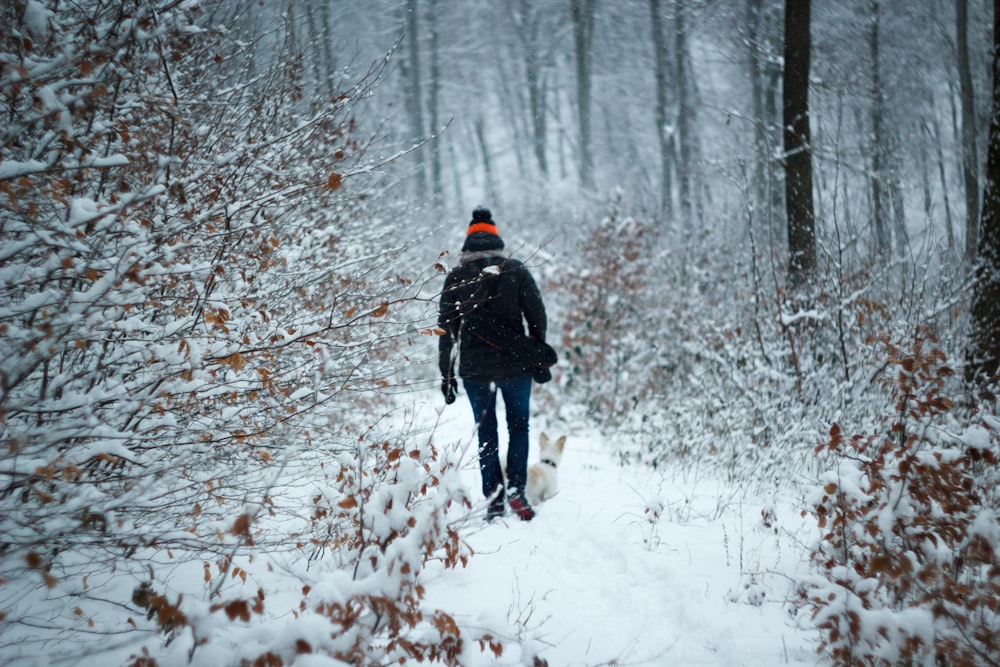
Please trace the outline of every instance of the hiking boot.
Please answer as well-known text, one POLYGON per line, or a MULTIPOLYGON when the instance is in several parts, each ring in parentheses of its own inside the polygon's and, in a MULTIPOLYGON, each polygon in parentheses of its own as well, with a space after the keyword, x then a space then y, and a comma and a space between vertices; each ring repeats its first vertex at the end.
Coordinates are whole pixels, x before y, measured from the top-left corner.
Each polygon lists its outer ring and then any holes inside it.
POLYGON ((523 521, 529 521, 533 519, 536 514, 522 492, 516 492, 509 497, 509 504, 514 513, 523 521))
POLYGON ((505 514, 505 500, 502 494, 500 496, 491 501, 488 507, 486 515, 486 521, 491 522, 498 518, 502 518, 505 514))

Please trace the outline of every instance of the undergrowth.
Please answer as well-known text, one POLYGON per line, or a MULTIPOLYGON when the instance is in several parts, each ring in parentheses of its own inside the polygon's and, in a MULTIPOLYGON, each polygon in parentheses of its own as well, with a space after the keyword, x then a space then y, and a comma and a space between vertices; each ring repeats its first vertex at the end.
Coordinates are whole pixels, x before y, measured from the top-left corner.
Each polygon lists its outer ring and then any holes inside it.
POLYGON ((953 373, 933 338, 919 337, 905 345, 882 337, 876 344, 887 353, 890 370, 881 381, 895 407, 876 432, 847 435, 842 424, 833 423, 826 443, 817 448, 817 454, 831 453, 837 464, 820 478, 821 487, 809 503, 823 536, 809 554, 814 575, 801 584, 799 606, 808 609, 823 638, 820 650, 828 654, 836 665, 1000 665, 1000 498, 996 490, 1000 477, 1000 423, 985 406, 961 406, 947 393, 953 373))

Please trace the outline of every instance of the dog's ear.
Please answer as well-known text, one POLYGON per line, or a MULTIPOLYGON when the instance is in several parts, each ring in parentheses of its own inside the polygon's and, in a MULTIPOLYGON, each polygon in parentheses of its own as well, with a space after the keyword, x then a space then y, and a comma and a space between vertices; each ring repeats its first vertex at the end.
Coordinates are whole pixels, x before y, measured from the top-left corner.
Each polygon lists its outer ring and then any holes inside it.
POLYGON ((542 432, 539 437, 539 442, 540 448, 545 447, 548 443, 549 439, 546 433, 542 432))
POLYGON ((563 452, 566 440, 566 436, 560 436, 556 443, 556 447, 559 452, 563 452))

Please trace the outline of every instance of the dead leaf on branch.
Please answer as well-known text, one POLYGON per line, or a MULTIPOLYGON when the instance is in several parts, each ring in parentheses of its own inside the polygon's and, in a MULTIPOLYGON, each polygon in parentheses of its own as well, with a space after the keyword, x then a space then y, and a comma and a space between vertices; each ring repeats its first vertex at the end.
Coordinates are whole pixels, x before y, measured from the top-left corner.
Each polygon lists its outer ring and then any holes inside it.
POLYGON ((229 531, 232 535, 245 538, 248 545, 253 545, 253 540, 250 531, 251 518, 246 514, 241 514, 234 522, 229 531))
POLYGON ((225 612, 229 620, 234 620, 237 618, 246 622, 250 622, 250 612, 247 602, 243 600, 238 600, 230 603, 225 606, 225 612))
POLYGON ((220 309, 219 311, 215 312, 208 310, 205 311, 204 316, 205 322, 210 325, 218 327, 224 332, 229 333, 229 329, 225 326, 225 322, 232 318, 228 311, 224 309, 220 309))
POLYGON ((324 187, 325 190, 336 190, 340 188, 342 181, 342 175, 333 171, 329 176, 327 181, 324 187))
POLYGON ((219 360, 219 364, 231 366, 235 371, 239 372, 244 368, 245 360, 239 352, 236 352, 219 360))

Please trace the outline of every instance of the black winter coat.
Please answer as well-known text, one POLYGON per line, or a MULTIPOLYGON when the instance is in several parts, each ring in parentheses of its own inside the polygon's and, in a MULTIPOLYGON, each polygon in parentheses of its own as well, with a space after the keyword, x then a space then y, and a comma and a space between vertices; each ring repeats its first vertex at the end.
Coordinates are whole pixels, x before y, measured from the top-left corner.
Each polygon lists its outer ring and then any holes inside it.
POLYGON ((441 298, 438 325, 445 333, 439 337, 439 367, 443 377, 448 378, 451 372, 454 341, 459 340, 459 375, 465 379, 484 381, 517 377, 528 375, 530 367, 487 342, 491 332, 501 329, 523 332, 526 321, 528 336, 544 342, 547 324, 546 315, 540 292, 531 274, 522 262, 487 252, 464 254, 460 265, 447 275, 441 298))

